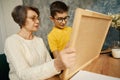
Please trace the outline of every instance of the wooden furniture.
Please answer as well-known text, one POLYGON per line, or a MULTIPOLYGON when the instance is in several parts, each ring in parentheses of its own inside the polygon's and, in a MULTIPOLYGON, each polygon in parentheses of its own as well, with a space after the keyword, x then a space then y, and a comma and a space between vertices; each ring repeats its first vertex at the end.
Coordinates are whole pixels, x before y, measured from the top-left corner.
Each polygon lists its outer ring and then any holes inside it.
POLYGON ((100 54, 100 56, 87 66, 84 68, 83 69, 83 70, 93 72, 100 74, 106 75, 114 77, 120 78, 120 58, 118 59, 112 57, 110 52, 108 53, 100 54))
POLYGON ((73 76, 76 72, 80 70, 86 66, 99 56, 100 52, 104 42, 106 36, 111 23, 112 19, 111 17, 103 14, 91 11, 85 10, 78 8, 77 7, 75 14, 73 25, 73 29, 72 34, 70 41, 70 46, 75 48, 76 50, 77 57, 76 58, 76 64, 70 68, 65 70, 62 75, 62 80, 67 80, 73 76))

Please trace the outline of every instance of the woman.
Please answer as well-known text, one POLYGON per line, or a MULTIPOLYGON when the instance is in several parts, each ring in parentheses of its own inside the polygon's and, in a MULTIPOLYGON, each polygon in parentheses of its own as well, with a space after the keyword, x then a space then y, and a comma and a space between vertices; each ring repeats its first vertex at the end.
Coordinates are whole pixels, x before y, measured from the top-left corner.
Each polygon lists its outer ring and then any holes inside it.
POLYGON ((16 34, 12 35, 9 37, 7 39, 5 43, 5 53, 7 57, 8 62, 10 67, 10 71, 9 74, 10 80, 44 80, 52 77, 60 73, 60 71, 66 69, 64 68, 69 67, 73 65, 74 65, 75 57, 75 50, 70 48, 65 49, 61 51, 59 55, 54 59, 52 60, 44 44, 42 39, 34 35, 33 36, 33 32, 37 31, 39 27, 39 13, 38 9, 34 7, 26 6, 25 6, 20 5, 15 7, 12 13, 12 16, 14 20, 20 27, 20 31, 16 34))

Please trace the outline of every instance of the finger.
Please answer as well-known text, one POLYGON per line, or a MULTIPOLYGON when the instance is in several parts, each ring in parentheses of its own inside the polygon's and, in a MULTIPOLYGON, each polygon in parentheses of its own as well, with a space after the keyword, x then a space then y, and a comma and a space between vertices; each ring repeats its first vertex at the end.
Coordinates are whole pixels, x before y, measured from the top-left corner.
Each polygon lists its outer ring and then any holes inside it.
POLYGON ((77 51, 73 48, 67 48, 66 51, 66 53, 75 53, 77 51))

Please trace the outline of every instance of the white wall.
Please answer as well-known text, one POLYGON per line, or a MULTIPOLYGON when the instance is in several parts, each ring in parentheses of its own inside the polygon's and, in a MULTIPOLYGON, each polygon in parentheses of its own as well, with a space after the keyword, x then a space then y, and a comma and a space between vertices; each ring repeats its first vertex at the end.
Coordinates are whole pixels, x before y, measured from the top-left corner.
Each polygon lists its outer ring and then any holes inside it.
POLYGON ((0 52, 3 52, 4 44, 6 38, 11 35, 17 32, 19 28, 19 27, 13 20, 11 16, 11 12, 16 5, 23 4, 22 1, 23 0, 0 0, 0 52))

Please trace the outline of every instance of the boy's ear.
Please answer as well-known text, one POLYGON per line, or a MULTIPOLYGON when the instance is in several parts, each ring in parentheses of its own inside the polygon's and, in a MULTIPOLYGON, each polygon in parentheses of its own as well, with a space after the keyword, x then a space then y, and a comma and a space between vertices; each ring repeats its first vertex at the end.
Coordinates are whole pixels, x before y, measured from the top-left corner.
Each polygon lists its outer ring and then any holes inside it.
POLYGON ((53 17, 51 16, 49 17, 51 21, 54 21, 53 17))

